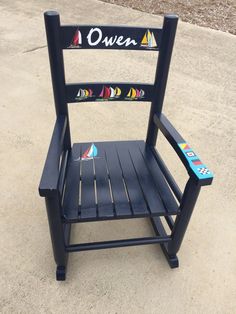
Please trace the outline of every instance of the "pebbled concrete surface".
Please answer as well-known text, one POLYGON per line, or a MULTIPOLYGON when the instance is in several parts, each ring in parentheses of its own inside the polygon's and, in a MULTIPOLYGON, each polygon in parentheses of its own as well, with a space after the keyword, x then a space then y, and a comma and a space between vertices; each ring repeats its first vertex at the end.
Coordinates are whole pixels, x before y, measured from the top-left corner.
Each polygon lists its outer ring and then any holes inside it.
MULTIPOLYGON (((129 9, 92 0, 69 1, 10 1, 2 0, 0 4, 0 68, 1 72, 0 133, 0 190, 1 230, 0 245, 1 249, 0 270, 0 313, 202 313, 235 313, 236 303, 236 272, 235 193, 236 111, 235 107, 236 89, 235 79, 236 65, 235 56, 236 36, 183 23, 179 23, 164 107, 164 112, 201 158, 216 175, 213 186, 203 188, 179 255, 180 269, 170 270, 160 249, 155 245, 71 254, 69 261, 67 281, 63 283, 56 282, 54 276, 55 270, 44 203, 37 190, 55 118, 42 13, 49 8, 60 11, 62 23, 122 24, 150 26, 160 26, 163 18, 129 9)), ((145 137, 149 106, 143 103, 93 103, 70 106, 73 140, 78 141, 133 139, 141 139, 145 137)), ((155 53, 104 51, 83 51, 65 54, 67 81, 105 80, 140 81, 152 82, 154 78, 155 53)), ((73 229, 72 241, 89 241, 139 236, 153 234, 148 221, 141 220, 106 223, 81 224, 73 229)), ((160 137, 161 151, 182 187, 186 178, 185 171, 179 166, 177 159, 164 140, 160 137)))

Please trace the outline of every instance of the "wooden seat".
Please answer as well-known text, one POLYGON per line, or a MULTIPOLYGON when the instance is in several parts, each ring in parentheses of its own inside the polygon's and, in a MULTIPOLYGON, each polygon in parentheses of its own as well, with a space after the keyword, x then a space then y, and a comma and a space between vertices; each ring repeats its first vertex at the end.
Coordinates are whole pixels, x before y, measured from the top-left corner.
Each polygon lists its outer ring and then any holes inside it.
POLYGON ((156 159, 154 151, 146 145, 144 141, 123 141, 119 142, 106 142, 92 143, 74 144, 69 161, 63 205, 64 217, 67 222, 103 220, 108 219, 133 218, 155 216, 176 215, 178 212, 178 205, 161 171, 156 159), (84 153, 94 147, 98 150, 95 157, 83 157, 84 153))
POLYGON ((103 249, 127 246, 153 244, 159 244, 171 268, 178 267, 177 253, 180 247, 200 191, 202 186, 211 184, 213 175, 162 112, 165 91, 178 18, 174 15, 165 16, 162 28, 83 25, 61 25, 58 12, 49 11, 45 13, 45 22, 56 112, 57 117, 42 176, 39 187, 39 194, 45 199, 56 269, 56 280, 65 280, 68 256, 69 252, 78 252, 86 250, 103 249), (99 102, 102 101, 117 102, 139 101, 151 103, 146 140, 79 143, 71 145, 68 103, 99 102), (159 52, 154 83, 106 82, 66 83, 64 69, 63 50, 69 49, 78 52, 82 49, 121 49, 159 52), (75 223, 85 223, 95 221, 138 218, 147 217, 153 228, 155 236, 99 242, 70 244, 71 226, 75 223), (182 192, 155 146, 158 132, 162 132, 186 169, 189 177, 183 192, 182 192))

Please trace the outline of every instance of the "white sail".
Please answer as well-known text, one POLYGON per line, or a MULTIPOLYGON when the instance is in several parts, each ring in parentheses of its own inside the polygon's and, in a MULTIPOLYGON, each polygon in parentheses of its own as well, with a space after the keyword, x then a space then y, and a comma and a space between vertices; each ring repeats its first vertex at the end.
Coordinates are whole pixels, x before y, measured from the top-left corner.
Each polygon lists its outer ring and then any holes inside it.
POLYGON ((113 98, 115 95, 115 91, 111 86, 110 88, 110 98, 113 98))
POLYGON ((82 38, 81 33, 78 29, 78 44, 81 45, 82 43, 82 38))
POLYGON ((145 93, 141 88, 140 93, 140 97, 144 97, 145 93))
POLYGON ((92 144, 87 155, 90 157, 93 157, 93 147, 92 144))
POLYGON ((153 33, 152 31, 151 40, 151 47, 154 47, 152 48, 157 47, 157 44, 153 33))
POLYGON ((82 88, 80 91, 81 91, 81 97, 84 97, 85 96, 85 92, 82 88))

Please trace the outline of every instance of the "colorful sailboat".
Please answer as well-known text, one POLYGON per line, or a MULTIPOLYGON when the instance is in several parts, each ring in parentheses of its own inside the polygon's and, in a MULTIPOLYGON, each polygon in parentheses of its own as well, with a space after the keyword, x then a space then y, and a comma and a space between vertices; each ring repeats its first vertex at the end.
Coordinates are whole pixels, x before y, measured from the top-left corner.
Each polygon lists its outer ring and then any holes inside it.
POLYGON ((81 101, 79 100, 84 100, 93 96, 93 93, 91 89, 79 89, 79 90, 76 96, 76 100, 81 101))
POLYGON ((115 96, 115 91, 111 86, 110 88, 110 98, 114 98, 115 96))
POLYGON ((77 29, 73 37, 71 44, 70 44, 69 48, 80 48, 82 44, 82 37, 81 33, 79 29, 77 29))
POLYGON ((121 94, 121 89, 118 87, 116 87, 115 90, 115 97, 117 97, 118 98, 121 94))
POLYGON ((145 94, 144 90, 141 89, 140 92, 140 96, 138 97, 143 98, 145 94))
POLYGON ((142 99, 144 97, 145 93, 141 88, 140 90, 133 88, 135 87, 131 87, 126 97, 126 99, 133 100, 142 99))
POLYGON ((150 32, 150 30, 147 30, 142 39, 141 43, 141 47, 145 47, 150 49, 158 47, 157 46, 157 45, 155 37, 153 32, 150 32))
POLYGON ((83 154, 81 158, 81 160, 88 160, 92 159, 97 156, 98 151, 96 146, 93 144, 91 144, 91 145, 83 154))
POLYGON ((104 100, 111 100, 117 98, 119 98, 121 94, 121 89, 118 87, 112 88, 114 87, 108 86, 110 87, 104 86, 103 86, 102 90, 99 95, 99 99, 104 100))

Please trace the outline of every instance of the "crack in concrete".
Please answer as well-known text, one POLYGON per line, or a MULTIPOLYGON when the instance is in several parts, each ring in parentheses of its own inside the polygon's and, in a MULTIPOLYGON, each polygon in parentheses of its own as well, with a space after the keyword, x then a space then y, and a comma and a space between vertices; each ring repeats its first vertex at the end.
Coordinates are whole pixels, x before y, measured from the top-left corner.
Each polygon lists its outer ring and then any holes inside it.
POLYGON ((48 46, 46 45, 42 45, 44 46, 38 46, 34 48, 23 51, 23 53, 27 53, 32 52, 37 50, 42 49, 48 46))

